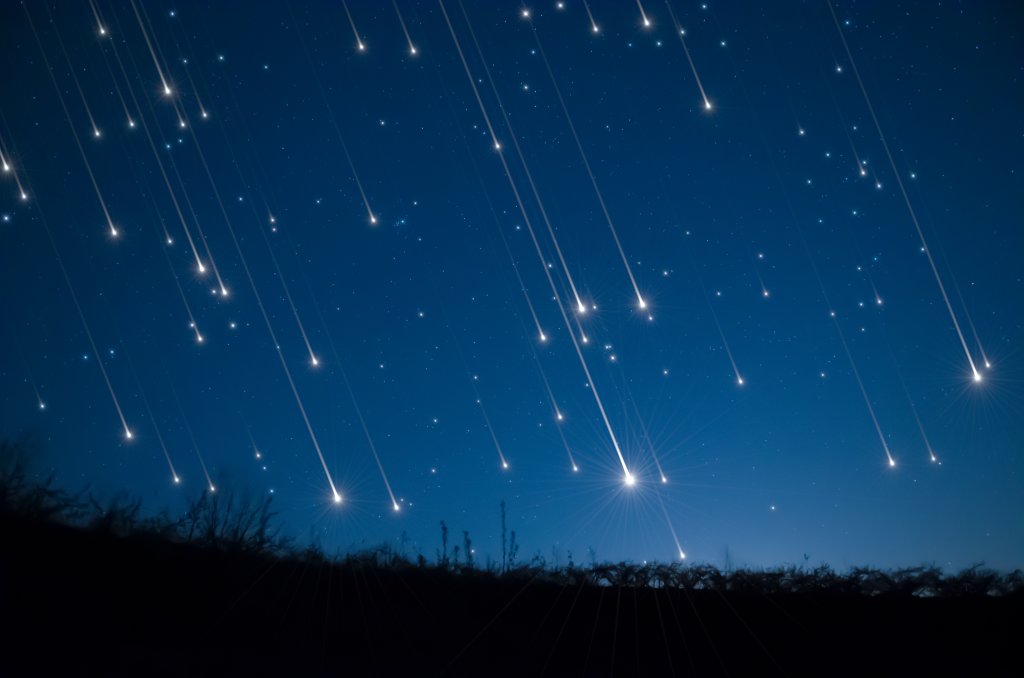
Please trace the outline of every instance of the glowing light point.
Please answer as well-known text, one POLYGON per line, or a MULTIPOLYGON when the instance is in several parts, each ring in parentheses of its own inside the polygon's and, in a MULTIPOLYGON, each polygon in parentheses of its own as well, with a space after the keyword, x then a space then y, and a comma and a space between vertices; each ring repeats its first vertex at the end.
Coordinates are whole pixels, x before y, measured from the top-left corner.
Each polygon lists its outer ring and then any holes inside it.
POLYGON ((378 221, 377 217, 371 213, 370 217, 370 221, 369 219, 371 225, 375 225, 379 222, 378 221))
POLYGON ((985 360, 984 364, 986 369, 991 369, 991 363, 987 360, 985 360))
POLYGON ((209 117, 208 112, 205 110, 201 110, 201 118, 206 119, 209 117))
POLYGON ((333 494, 333 502, 336 504, 341 504, 342 502, 342 497, 339 493, 335 491, 333 494))
POLYGON ((521 12, 521 16, 525 19, 529 19, 531 15, 530 10, 526 8, 524 8, 521 12))
POLYGON ((980 373, 975 370, 973 374, 973 378, 974 382, 978 383, 982 381, 982 377, 980 373))
POLYGON ((577 465, 573 465, 572 469, 574 473, 578 473, 579 472, 579 468, 577 465))
POLYGON ((541 342, 542 343, 546 343, 548 340, 547 334, 541 333, 539 338, 541 342))
POLYGON ((628 472, 624 477, 624 482, 627 487, 633 487, 636 483, 636 479, 634 475, 628 472))
POLYGON ((393 511, 395 512, 399 512, 400 510, 400 505, 397 503, 393 503, 393 511))
POLYGON ((220 289, 220 294, 225 298, 229 296, 229 293, 227 289, 223 286, 221 286, 220 289))
POLYGON ((367 51, 366 50, 366 44, 360 41, 357 44, 358 51, 363 52, 367 51))
POLYGON ((201 262, 197 264, 197 269, 200 274, 205 274, 206 272, 206 268, 201 262))
POLYGON ((639 308, 642 309, 647 309, 647 304, 643 298, 639 298, 639 308))
POLYGON ((742 377, 738 377, 737 380, 738 385, 743 386, 745 383, 744 379, 742 377))
POLYGON ((578 305, 578 309, 577 309, 579 314, 582 315, 586 314, 587 310, 586 306, 581 302, 578 305))
POLYGON ((510 467, 507 461, 502 461, 502 466, 503 470, 508 470, 510 467))
POLYGON ((131 440, 135 437, 131 430, 126 428, 125 431, 125 437, 127 440, 131 440))
POLYGON ((661 483, 663 484, 667 484, 668 481, 666 476, 662 475, 661 476, 661 483))
POLYGON ((93 133, 95 138, 100 138, 102 135, 101 131, 97 128, 94 128, 93 133))
POLYGON ((173 478, 174 485, 175 484, 180 484, 181 482, 181 480, 179 476, 175 475, 173 478))
POLYGON ((163 93, 166 96, 170 96, 172 95, 172 91, 169 86, 165 85, 164 84, 163 93))
POLYGON ((769 290, 765 289, 762 292, 764 298, 769 298, 770 295, 769 290))
POLYGON ((415 46, 410 46, 410 55, 412 56, 416 56, 418 52, 415 46))
POLYGON ((709 111, 712 110, 712 105, 710 101, 706 99, 704 101, 704 106, 705 110, 709 111))
POLYGON ((319 366, 319 361, 315 356, 311 358, 311 364, 314 368, 315 367, 319 366))
POLYGON ((592 33, 595 34, 599 34, 600 32, 600 27, 595 23, 593 24, 592 25, 592 33))
POLYGON ((205 342, 205 340, 204 336, 198 333, 197 332, 196 339, 197 343, 201 344, 205 342))
POLYGON ((45 403, 40 401, 38 405, 40 410, 44 410, 46 409, 46 405, 45 403))
POLYGON ((496 141, 494 143, 494 147, 496 151, 500 151, 502 148, 500 142, 496 141))
POLYGON ((215 486, 211 484, 209 487, 210 494, 211 493, 215 493, 217 489, 216 486, 215 486))
POLYGON ((679 559, 681 560, 685 560, 686 556, 684 552, 683 551, 679 551, 679 559))
POLYGON ((890 468, 895 468, 896 464, 895 460, 891 457, 889 457, 888 462, 890 468))
POLYGON ((564 418, 563 414, 559 411, 560 412, 556 412, 556 417, 557 421, 562 421, 565 419, 564 418))
POLYGON ((186 123, 184 119, 179 119, 179 126, 181 129, 185 129, 186 127, 186 123))
POLYGON ((129 118, 128 123, 129 128, 135 128, 136 124, 134 120, 129 118))
POLYGON ((100 26, 98 31, 100 36, 105 36, 107 33, 106 27, 100 26))
POLYGON ((21 191, 20 198, 22 201, 26 201, 28 200, 28 196, 27 193, 21 191))

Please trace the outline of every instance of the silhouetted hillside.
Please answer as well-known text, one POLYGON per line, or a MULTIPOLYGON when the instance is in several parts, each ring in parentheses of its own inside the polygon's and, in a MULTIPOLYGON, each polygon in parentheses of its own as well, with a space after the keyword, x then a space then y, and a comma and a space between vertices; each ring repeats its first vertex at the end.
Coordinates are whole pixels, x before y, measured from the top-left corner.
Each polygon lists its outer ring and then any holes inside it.
POLYGON ((486 571, 449 556, 447 545, 439 562, 409 561, 385 549, 330 560, 315 549, 293 549, 276 531, 269 503, 247 504, 223 495, 200 497, 183 518, 142 518, 138 502, 105 506, 27 480, 9 467, 3 474, 0 495, 4 675, 474 675, 833 675, 1020 674, 1020 644, 1024 633, 1024 579, 1019 572, 1002 575, 978 568, 950 576, 926 567, 889 573, 860 568, 842 576, 827 569, 722 572, 707 566, 606 564, 552 568, 503 562, 486 571))

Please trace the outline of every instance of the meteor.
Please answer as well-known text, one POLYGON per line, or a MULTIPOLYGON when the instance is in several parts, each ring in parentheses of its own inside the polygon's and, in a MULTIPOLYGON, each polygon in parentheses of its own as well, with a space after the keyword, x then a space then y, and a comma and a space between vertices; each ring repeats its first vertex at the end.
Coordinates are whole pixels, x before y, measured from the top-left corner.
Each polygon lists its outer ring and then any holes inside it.
POLYGON ((635 0, 641 16, 642 25, 646 29, 652 28, 652 23, 649 18, 640 0, 635 0))
POLYGON ((964 352, 975 382, 982 382, 982 377, 976 365, 961 328, 959 321, 951 303, 922 229, 903 182, 902 175, 897 166, 856 64, 833 6, 831 0, 826 0, 840 38, 872 119, 900 191, 936 281, 938 287, 964 352))
POLYGON ((0 164, 2 164, 2 169, 4 173, 10 174, 13 178, 17 187, 19 198, 23 201, 27 201, 28 195, 24 188, 20 178, 10 158, 10 154, 1 137, 0 140, 0 164))
MULTIPOLYGON (((327 97, 325 89, 317 72, 305 41, 299 29, 299 24, 293 20, 297 34, 312 75, 316 83, 325 107, 328 113, 328 117, 334 130, 367 213, 368 220, 371 225, 377 225, 378 217, 372 209, 363 185, 352 158, 336 117, 327 97)), ((351 23, 352 19, 347 6, 343 0, 343 5, 351 23)), ((352 22, 353 31, 355 32, 355 26, 352 22)))
POLYGON ((662 498, 656 487, 655 492, 664 515, 676 548, 679 560, 685 560, 686 555, 682 548, 679 540, 662 498))
POLYGON ((666 6, 675 29, 676 34, 683 49, 699 90, 703 103, 704 108, 707 112, 712 110, 712 105, 707 95, 685 40, 685 31, 680 24, 669 1, 670 0, 666 0, 666 6))
POLYGON ((341 502, 341 496, 338 491, 296 385, 281 348, 281 344, 278 339, 249 267, 230 219, 227 213, 221 196, 211 171, 193 130, 192 134, 195 142, 197 153, 211 187, 215 199, 239 258, 241 264, 269 334, 275 352, 280 362, 315 451, 336 504, 341 502))
POLYGON ((393 0, 393 5, 404 35, 408 44, 410 56, 416 56, 418 52, 416 47, 412 40, 406 25, 405 21, 398 5, 397 0, 393 0))
POLYGON ((342 0, 342 4, 356 40, 357 50, 360 52, 366 52, 366 45, 363 41, 355 24, 354 20, 347 4, 346 0, 342 0))
POLYGON ((535 25, 531 22, 531 27, 536 43, 557 97, 594 190, 599 204, 615 243, 617 249, 633 288, 640 310, 647 309, 647 304, 641 294, 631 267, 625 254, 615 226, 610 215, 590 164, 581 142, 559 86, 542 45, 535 25))
POLYGON ((162 87, 163 94, 168 97, 172 96, 173 92, 162 68, 159 60, 136 4, 135 0, 129 0, 135 15, 158 74, 162 87))
MULTIPOLYGON (((59 86, 54 75, 53 71, 27 5, 23 5, 31 29, 42 56, 48 74, 53 85, 80 154, 106 220, 110 235, 116 238, 118 234, 89 162, 59 86)), ((22 200, 27 200, 27 195, 23 189, 21 195, 22 200)), ((58 39, 63 49, 63 42, 57 32, 58 39)), ((68 53, 64 49, 65 59, 68 53)), ((74 78, 77 86, 77 78, 74 78)), ((81 95, 81 87, 79 91, 81 95)))
POLYGON ((596 34, 600 33, 600 27, 596 22, 592 13, 591 9, 587 0, 583 0, 583 5, 587 14, 591 27, 591 32, 596 35, 596 34))
POLYGON ((89 0, 89 4, 96 22, 98 34, 102 37, 106 36, 108 33, 107 29, 99 13, 96 5, 93 0, 89 0))
POLYGON ((129 427, 119 400, 116 394, 102 359, 102 355, 98 350, 91 330, 86 319, 77 294, 74 288, 51 230, 40 205, 38 205, 37 212, 41 223, 49 241, 56 260, 68 289, 79 319, 82 324, 85 333, 106 387, 118 416, 125 438, 129 440, 133 439, 133 433, 129 427))
MULTIPOLYGON (((600 397, 596 386, 572 328, 571 322, 562 302, 549 269, 545 264, 542 251, 523 201, 504 154, 500 152, 498 155, 522 217, 540 260, 546 277, 568 333, 587 379, 590 391, 594 397, 624 473, 626 477, 632 477, 600 397)), ((461 45, 442 0, 437 0, 459 56, 469 83, 484 116, 490 126, 488 117, 471 71, 465 58, 461 45)))

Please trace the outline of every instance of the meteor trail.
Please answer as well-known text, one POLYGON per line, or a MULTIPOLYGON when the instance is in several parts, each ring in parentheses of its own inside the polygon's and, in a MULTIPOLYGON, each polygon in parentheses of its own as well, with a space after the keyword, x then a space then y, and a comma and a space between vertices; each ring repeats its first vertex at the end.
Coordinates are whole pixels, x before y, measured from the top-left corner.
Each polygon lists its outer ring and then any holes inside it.
POLYGON ((685 32, 678 20, 670 3, 669 0, 666 0, 666 6, 675 29, 675 32, 683 49, 701 95, 703 101, 704 109, 708 111, 712 110, 712 105, 707 95, 688 48, 685 41, 685 32))
POLYGON ((930 266, 970 367, 975 382, 982 382, 982 376, 977 368, 944 285, 920 224, 905 187, 901 173, 896 164, 862 79, 831 1, 825 0, 828 6, 845 51, 876 129, 912 221, 930 266))
POLYGON ((635 0, 640 13, 643 27, 646 28, 650 28, 652 24, 640 0, 635 0))
POLYGON ((587 0, 583 0, 583 5, 587 14, 591 27, 591 32, 594 34, 598 34, 600 31, 600 27, 596 22, 593 15, 587 0))
POLYGON ((89 4, 97 25, 98 34, 101 36, 106 36, 108 32, 95 4, 94 0, 89 0, 89 4))
POLYGON ((63 260, 41 206, 37 204, 37 209, 40 221, 46 234, 65 282, 67 286, 79 319, 82 325, 91 349, 118 416, 126 440, 132 440, 134 435, 127 422, 122 408, 97 347, 91 330, 86 319, 77 294, 73 286, 63 260))
POLYGON ((0 166, 2 166, 2 171, 6 174, 10 174, 13 178, 17 187, 20 200, 25 201, 28 199, 28 195, 24 188, 16 169, 13 164, 9 151, 2 138, 0 138, 0 166))
POLYGON ((354 20, 347 4, 346 0, 342 0, 343 7, 355 37, 358 51, 363 52, 366 50, 366 45, 363 41, 355 24, 354 20))
MULTIPOLYGON (((116 238, 119 233, 113 222, 105 201, 100 190, 91 166, 87 157, 59 86, 56 79, 37 30, 28 9, 27 3, 22 5, 34 36, 36 43, 39 48, 46 69, 70 128, 77 147, 107 222, 110 235, 116 238)), ((26 200, 27 194, 22 190, 22 199, 26 200)))
POLYGON ((398 5, 397 0, 392 0, 394 8, 403 32, 409 47, 409 52, 411 56, 416 56, 418 52, 416 47, 412 40, 406 25, 405 21, 398 5))
MULTIPOLYGON (((362 182, 358 173, 339 125, 324 88, 299 27, 298 23, 293 16, 292 21, 297 34, 312 75, 316 83, 328 114, 329 119, 334 130, 367 213, 369 223, 375 226, 378 222, 378 218, 372 209, 362 182)), ((348 9, 346 4, 344 9, 348 15, 348 9)))
POLYGON ((197 153, 209 182, 215 199, 239 258, 241 264, 271 339, 273 347, 282 367, 329 486, 335 503, 342 503, 342 496, 338 491, 294 380, 288 365, 258 289, 224 205, 219 191, 194 130, 192 133, 197 153))
POLYGON ((165 75, 151 41, 138 9, 134 0, 129 0, 152 58, 162 85, 162 92, 164 96, 171 96, 173 92, 165 75))
POLYGON ((648 305, 641 294, 631 267, 622 246, 615 226, 610 215, 590 164, 581 142, 552 69, 544 51, 535 25, 531 22, 530 24, 536 43, 557 97, 590 180, 603 214, 607 223, 633 288, 640 310, 646 310, 648 305))
MULTIPOLYGON (((553 296, 560 311, 564 323, 587 379, 587 383, 598 407, 619 461, 623 469, 625 482, 630 485, 636 479, 629 470, 611 424, 597 390, 596 384, 592 378, 588 366, 572 329, 572 325, 563 305, 556 286, 548 268, 544 263, 544 257, 519 191, 503 153, 497 153, 526 226, 541 262, 543 270, 551 288, 553 296)), ((486 119, 486 112, 459 41, 442 0, 438 2, 470 85, 486 119)))

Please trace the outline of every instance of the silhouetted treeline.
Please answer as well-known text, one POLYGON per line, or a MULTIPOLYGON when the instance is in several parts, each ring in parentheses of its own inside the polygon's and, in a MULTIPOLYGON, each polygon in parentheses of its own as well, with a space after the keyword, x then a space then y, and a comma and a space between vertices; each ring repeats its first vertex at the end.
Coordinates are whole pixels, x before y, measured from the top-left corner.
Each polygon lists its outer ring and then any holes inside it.
POLYGON ((862 567, 840 574, 827 567, 723 570, 707 565, 606 563, 552 565, 538 556, 520 563, 516 537, 507 524, 503 502, 499 509, 502 543, 501 561, 480 561, 467 531, 452 545, 447 524, 440 522, 439 545, 433 559, 387 545, 331 557, 315 545, 301 546, 283 536, 269 499, 250 500, 224 489, 198 496, 181 516, 147 515, 138 500, 97 501, 86 489, 76 493, 59 489, 52 478, 34 478, 13 445, 0 444, 0 610, 5 616, 4 673, 42 675, 59 668, 108 675, 263 673, 334 675, 538 675, 806 674, 811 675, 920 674, 930 671, 1012 675, 1022 668, 1017 649, 1024 632, 1022 572, 1000 573, 978 566, 952 575, 930 566, 886 571, 862 567))

